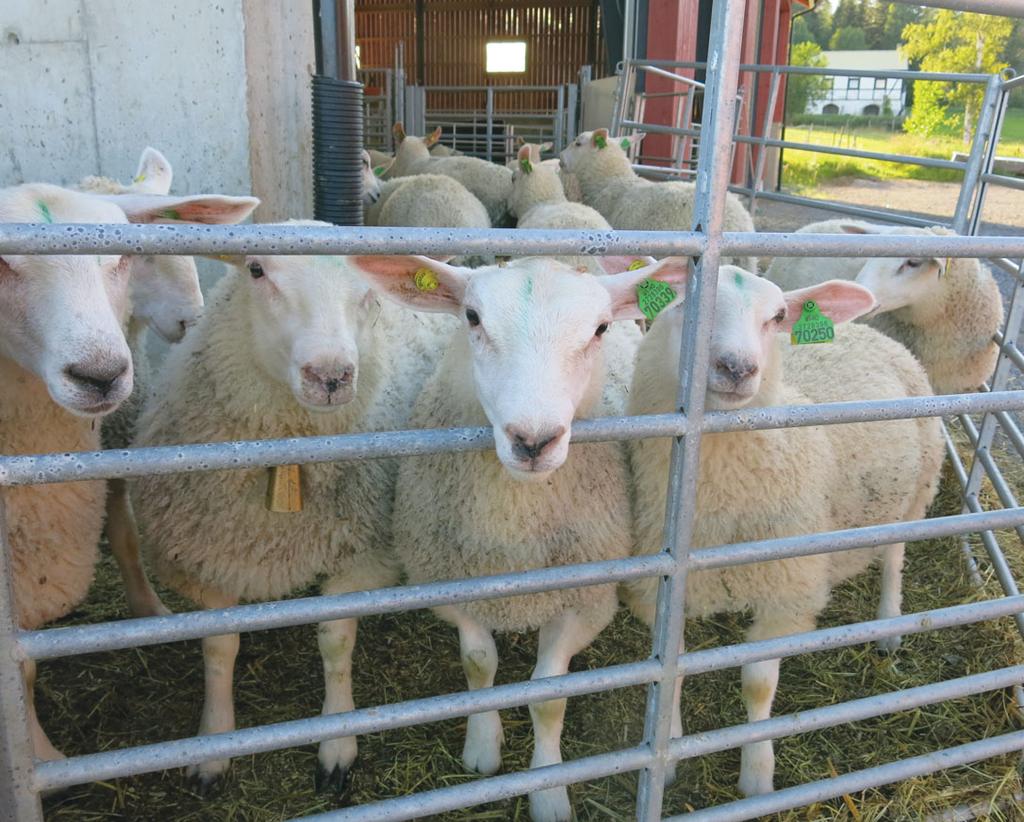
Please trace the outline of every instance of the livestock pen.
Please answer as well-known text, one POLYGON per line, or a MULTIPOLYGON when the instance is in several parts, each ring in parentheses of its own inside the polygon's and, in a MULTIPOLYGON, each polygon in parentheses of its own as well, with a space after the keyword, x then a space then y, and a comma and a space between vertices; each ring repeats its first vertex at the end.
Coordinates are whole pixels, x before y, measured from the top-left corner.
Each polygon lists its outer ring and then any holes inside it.
MULTIPOLYGON (((241 254, 618 254, 693 257, 700 273, 688 285, 678 413, 585 421, 573 426, 574 443, 673 437, 672 488, 662 552, 651 556, 469 580, 34 631, 19 631, 12 604, 10 562, 0 493, 0 704, 0 812, 17 822, 42 819, 40 793, 96 782, 95 792, 48 802, 53 818, 94 818, 139 813, 138 818, 287 818, 315 811, 324 820, 398 820, 450 813, 508 799, 508 804, 466 811, 457 818, 526 818, 516 798, 541 787, 580 783, 575 813, 587 819, 743 819, 810 806, 815 819, 900 819, 984 799, 957 813, 1014 817, 1020 784, 1014 760, 1024 745, 1015 691, 1024 679, 1019 640, 1007 622, 1024 629, 1024 599, 1016 585, 1024 511, 1016 502, 1024 440, 1012 414, 1024 408, 1024 395, 1006 387, 1024 363, 1016 343, 1024 314, 1024 238, 1003 236, 852 236, 724 233, 722 223, 736 113, 742 2, 715 0, 700 154, 694 227, 690 232, 475 231, 289 226, 209 227, 0 224, 0 254, 241 254), (998 368, 985 393, 917 399, 704 412, 704 395, 716 276, 721 255, 894 256, 905 254, 997 258, 1015 279, 998 368), (920 417, 959 418, 948 443, 952 475, 930 519, 696 550, 691 543, 701 438, 710 433, 920 417), (453 639, 400 615, 429 606, 644 577, 661 578, 654 645, 640 626, 622 620, 584 656, 584 671, 453 694, 455 676, 437 672, 438 659, 456 660, 453 639), (839 592, 819 630, 770 640, 718 645, 736 634, 738 619, 686 630, 688 650, 682 651, 685 576, 692 570, 885 544, 897 540, 930 541, 908 560, 906 617, 850 623, 870 598, 852 587, 839 592), (263 631, 358 615, 380 616, 368 632, 379 667, 351 712, 295 720, 289 711, 315 712, 309 664, 293 631, 265 635, 240 686, 249 695, 248 726, 228 734, 167 739, 174 701, 200 689, 182 663, 198 667, 196 653, 146 654, 143 647, 237 631, 263 631), (425 724, 570 696, 570 759, 563 764, 469 781, 461 778, 450 735, 425 724), (309 796, 314 758, 303 751, 292 760, 257 758, 225 798, 193 802, 165 778, 109 781, 219 758, 277 751, 343 735, 369 736, 362 766, 376 782, 358 776, 350 808, 309 796), (49 683, 55 738, 74 751, 94 744, 81 715, 104 735, 103 749, 52 762, 33 761, 19 662, 60 659, 65 681, 49 683), (777 717, 747 724, 722 704, 730 667, 782 656, 804 666, 783 678, 777 717), (812 741, 800 749, 780 745, 779 791, 738 800, 728 751, 748 742, 796 736, 812 741), (673 739, 669 729, 673 681, 686 674, 687 733, 673 739), (910 637, 895 661, 877 659, 863 643, 900 634, 910 637), (921 781, 943 770, 985 761, 957 782, 921 781), (694 763, 676 786, 664 790, 665 769, 676 760, 694 763), (285 677, 266 674, 270 657, 294 657, 285 677), (967 564, 950 539, 970 538, 967 564), (989 447, 997 429, 1007 438, 1004 450, 989 447), (851 796, 900 781, 895 791, 851 796)), ((304 439, 190 445, 93 453, 0 457, 0 487, 167 473, 396 457, 493 448, 490 428, 378 433, 304 439)), ((986 141, 968 160, 978 192, 965 195, 981 209, 985 184, 1003 183, 987 164, 995 152, 996 119, 986 141)), ((1020 14, 1010 1, 936 0, 934 4, 1020 14)), ((525 743, 512 724, 512 762, 525 764, 525 743)), ((77 623, 113 615, 94 598, 77 623)), ((501 649, 522 673, 526 654, 510 642, 501 649)), ((999 93, 1020 82, 998 79, 999 93)))

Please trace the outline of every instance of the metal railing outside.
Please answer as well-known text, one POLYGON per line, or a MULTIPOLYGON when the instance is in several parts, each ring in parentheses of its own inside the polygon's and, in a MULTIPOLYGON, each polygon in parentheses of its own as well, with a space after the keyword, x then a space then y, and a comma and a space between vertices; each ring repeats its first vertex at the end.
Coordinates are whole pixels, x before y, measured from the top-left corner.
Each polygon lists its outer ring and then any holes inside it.
MULTIPOLYGON (((0 254, 197 253, 349 254, 354 253, 646 254, 694 256, 697 274, 687 284, 678 413, 592 420, 573 425, 573 442, 673 436, 670 494, 662 552, 649 556, 486 578, 243 606, 140 620, 34 631, 17 629, 2 492, 6 487, 160 473, 377 458, 494 447, 487 428, 395 432, 72 454, 0 457, 0 815, 15 822, 41 821, 40 790, 499 709, 638 684, 648 685, 643 741, 634 747, 317 815, 320 820, 407 820, 533 791, 638 770, 637 820, 662 820, 665 769, 677 760, 1016 685, 1024 680, 1024 666, 1017 665, 704 733, 671 738, 669 719, 675 678, 764 660, 857 644, 879 638, 1013 616, 1024 624, 1024 603, 994 531, 1024 527, 1024 510, 1007 497, 1004 510, 985 510, 979 495, 966 493, 975 475, 999 482, 993 460, 984 459, 983 437, 994 424, 1003 425, 1022 449, 1024 438, 1005 412, 1024 410, 1024 394, 1005 390, 1004 374, 1021 363, 1015 347, 1024 313, 1024 301, 1013 300, 1003 333, 1003 351, 989 393, 704 413, 704 393, 719 259, 724 255, 823 255, 1024 257, 1024 237, 931 236, 919 237, 724 233, 723 215, 736 108, 744 0, 715 0, 709 57, 718 68, 708 84, 696 181, 695 231, 681 233, 410 229, 397 236, 390 229, 281 226, 215 227, 0 224, 0 254), (651 657, 640 662, 323 716, 41 763, 33 760, 20 662, 239 631, 254 630, 640 577, 661 577, 651 657), (978 454, 969 470, 953 447, 954 469, 965 486, 965 511, 962 515, 695 550, 692 541, 701 439, 707 433, 929 416, 985 414, 975 439, 978 454), (722 648, 686 652, 682 642, 686 574, 697 569, 946 535, 979 533, 1007 594, 999 598, 722 648)), ((730 820, 746 819, 1024 748, 1024 730, 939 751, 670 818, 730 820)))

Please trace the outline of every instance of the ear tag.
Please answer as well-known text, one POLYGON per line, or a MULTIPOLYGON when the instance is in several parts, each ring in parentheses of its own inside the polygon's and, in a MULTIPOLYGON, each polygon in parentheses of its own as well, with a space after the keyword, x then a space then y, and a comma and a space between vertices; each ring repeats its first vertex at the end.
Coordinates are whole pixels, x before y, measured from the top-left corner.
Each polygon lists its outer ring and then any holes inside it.
POLYGON ((601 135, 595 135, 593 139, 594 144, 596 145, 598 149, 605 149, 607 146, 607 141, 605 137, 601 135))
POLYGON ((414 275, 414 282, 418 290, 425 292, 433 292, 438 288, 439 282, 434 272, 426 268, 419 268, 414 275))
POLYGON ((519 161, 522 171, 527 174, 532 173, 533 167, 531 162, 529 158, 524 158, 519 161))
POLYGON ((637 259, 632 261, 627 268, 628 271, 633 271, 645 267, 646 263, 643 259, 637 259))
POLYGON ((803 304, 801 315, 792 328, 791 335, 791 345, 798 345, 822 343, 831 343, 834 339, 834 325, 831 319, 824 315, 814 301, 808 301, 803 304))
POLYGON ((46 223, 51 224, 54 222, 50 211, 46 203, 42 201, 38 201, 37 206, 40 213, 46 223))
POLYGON ((302 511, 301 478, 301 465, 282 465, 270 467, 265 505, 269 511, 280 513, 293 513, 302 511))
POLYGON ((657 280, 645 279, 636 288, 638 307, 647 319, 648 322, 653 321, 658 314, 675 299, 676 294, 672 287, 665 283, 657 280))
POLYGON ((133 179, 133 183, 140 183, 146 180, 146 173, 141 173, 134 178, 133 179))
POLYGON ((620 142, 620 146, 624 151, 628 151, 630 147, 630 140, 627 138, 623 138, 620 142))
POLYGON ((945 265, 943 269, 939 273, 940 279, 944 272, 945 273, 948 272, 951 262, 951 258, 947 257, 945 261, 945 265))
POLYGON ((374 175, 378 177, 382 177, 385 171, 384 166, 378 166, 373 169, 374 175))
POLYGON ((161 212, 161 216, 167 219, 176 220, 180 221, 181 219, 180 213, 174 209, 167 209, 161 212))

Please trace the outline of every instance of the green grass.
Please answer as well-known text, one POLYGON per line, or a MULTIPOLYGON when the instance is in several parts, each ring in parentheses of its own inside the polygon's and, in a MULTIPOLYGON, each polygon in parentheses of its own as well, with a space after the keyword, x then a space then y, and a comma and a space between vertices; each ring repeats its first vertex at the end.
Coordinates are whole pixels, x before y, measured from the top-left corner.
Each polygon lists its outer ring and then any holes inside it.
MULTIPOLYGON (((812 189, 820 185, 854 179, 908 179, 958 183, 963 175, 955 169, 930 168, 904 163, 830 155, 787 149, 784 153, 783 183, 787 188, 812 189)), ((878 152, 949 160, 954 152, 966 150, 959 136, 950 126, 942 135, 930 138, 879 129, 853 129, 842 135, 838 129, 806 126, 787 126, 786 140, 878 152)), ((1024 157, 1024 109, 1012 109, 1007 112, 998 152, 999 156, 1024 157)))

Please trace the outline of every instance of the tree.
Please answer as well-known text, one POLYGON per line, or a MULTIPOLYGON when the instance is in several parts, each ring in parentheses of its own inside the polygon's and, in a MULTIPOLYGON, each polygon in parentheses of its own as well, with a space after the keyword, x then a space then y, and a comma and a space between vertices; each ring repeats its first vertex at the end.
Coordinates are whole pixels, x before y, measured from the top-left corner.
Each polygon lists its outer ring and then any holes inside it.
POLYGON ((791 44, 797 44, 805 42, 816 42, 815 36, 809 25, 804 19, 805 14, 794 18, 791 29, 790 38, 791 44))
POLYGON ((833 25, 835 29, 846 28, 864 29, 866 22, 866 4, 864 0, 840 0, 833 16, 833 25))
MULTIPOLYGON (((833 29, 833 18, 830 6, 826 1, 816 5, 811 11, 800 14, 795 20, 805 21, 813 36, 814 41, 823 49, 827 48, 829 39, 833 29)), ((799 42, 793 39, 794 43, 799 42)))
POLYGON ((830 50, 863 50, 868 48, 865 32, 861 29, 849 27, 844 27, 835 30, 830 40, 829 44, 830 50))
POLYGON ((895 49, 901 44, 903 31, 907 26, 920 20, 924 12, 924 8, 894 2, 885 5, 885 16, 881 39, 877 47, 883 49, 895 49))
MULTIPOLYGON (((787 80, 785 109, 788 117, 804 113, 810 104, 822 99, 826 96, 830 87, 830 78, 812 75, 793 74, 787 80)), ((792 46, 790 56, 791 65, 825 67, 828 63, 815 42, 804 42, 792 46)))
MULTIPOLYGON (((1003 58, 1014 24, 1012 20, 996 16, 941 10, 929 14, 919 23, 908 25, 903 32, 904 45, 901 50, 908 59, 919 61, 921 70, 963 73, 997 73, 1007 66, 1003 58)), ((979 84, 928 82, 919 82, 915 83, 913 111, 904 126, 907 131, 928 136, 934 135, 945 125, 961 125, 965 145, 970 143, 984 91, 979 84)))

